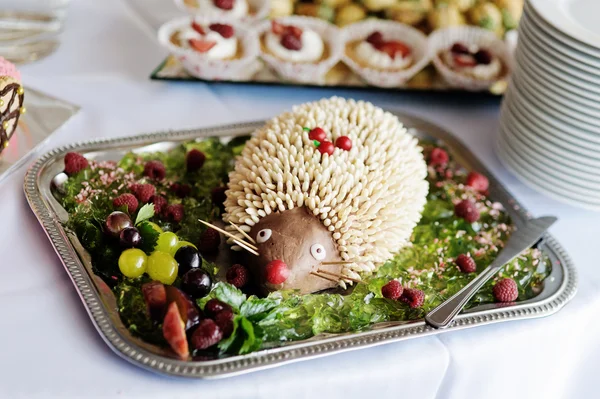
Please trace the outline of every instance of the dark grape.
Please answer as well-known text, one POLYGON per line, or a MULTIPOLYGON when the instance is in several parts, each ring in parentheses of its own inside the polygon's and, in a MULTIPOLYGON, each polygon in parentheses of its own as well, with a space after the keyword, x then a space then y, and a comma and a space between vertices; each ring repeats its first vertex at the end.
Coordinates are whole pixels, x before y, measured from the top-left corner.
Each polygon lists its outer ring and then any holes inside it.
POLYGON ((189 272, 185 273, 182 279, 182 288, 184 292, 190 296, 195 299, 201 298, 207 295, 210 291, 212 282, 210 277, 204 270, 197 268, 187 271, 189 272))
POLYGON ((127 227, 122 230, 119 237, 120 239, 120 245, 125 248, 129 248, 136 247, 141 243, 142 238, 137 228, 133 227, 127 227))
POLYGON ((198 251, 194 247, 188 246, 183 246, 177 250, 174 257, 179 265, 179 275, 182 276, 192 269, 199 268, 202 264, 202 259, 198 251))
POLYGON ((114 237, 119 237, 122 230, 129 227, 133 227, 133 223, 128 215, 124 213, 119 211, 115 211, 110 214, 107 218, 105 224, 105 232, 110 235, 114 237))

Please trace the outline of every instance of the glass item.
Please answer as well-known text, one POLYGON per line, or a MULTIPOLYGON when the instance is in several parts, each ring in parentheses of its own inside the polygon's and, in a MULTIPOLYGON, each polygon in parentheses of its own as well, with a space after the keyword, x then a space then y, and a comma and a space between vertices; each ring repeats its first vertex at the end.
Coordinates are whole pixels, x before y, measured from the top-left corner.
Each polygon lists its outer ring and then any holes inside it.
POLYGON ((58 35, 61 32, 70 0, 0 0, 0 55, 14 63, 24 63, 34 61, 45 57, 55 51, 59 44, 58 35))

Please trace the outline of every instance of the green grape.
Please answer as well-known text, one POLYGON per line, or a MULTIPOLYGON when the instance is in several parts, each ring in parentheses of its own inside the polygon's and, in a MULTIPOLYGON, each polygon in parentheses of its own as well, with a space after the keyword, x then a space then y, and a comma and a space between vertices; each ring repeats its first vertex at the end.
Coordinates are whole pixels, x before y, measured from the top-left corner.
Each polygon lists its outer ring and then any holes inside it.
POLYGON ((165 232, 160 234, 155 248, 156 251, 161 251, 169 254, 174 255, 176 246, 179 242, 178 238, 176 234, 171 232, 165 232))
POLYGON ((163 231, 156 223, 148 221, 145 221, 145 223, 148 223, 154 230, 160 234, 164 233, 163 232, 163 231))
POLYGON ((135 248, 131 249, 128 249, 122 252, 120 256, 118 261, 118 265, 120 270, 123 275, 129 278, 135 278, 139 277, 144 274, 147 268, 147 261, 148 259, 146 255, 142 250, 135 248))
POLYGON ((147 274, 154 280, 159 281, 164 284, 171 285, 176 279, 178 272, 178 264, 170 254, 160 251, 155 251, 148 257, 147 274))
POLYGON ((180 248, 188 246, 192 247, 197 250, 197 246, 192 243, 187 241, 179 241, 174 250, 172 253, 173 254, 177 252, 180 248))

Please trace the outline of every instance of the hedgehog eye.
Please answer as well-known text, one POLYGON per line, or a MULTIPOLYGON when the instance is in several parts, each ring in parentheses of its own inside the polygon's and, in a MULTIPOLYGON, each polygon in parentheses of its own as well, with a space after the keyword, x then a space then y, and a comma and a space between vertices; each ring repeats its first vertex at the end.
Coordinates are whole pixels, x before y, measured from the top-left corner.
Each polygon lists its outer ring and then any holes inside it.
POLYGON ((263 229, 258 232, 256 239, 257 243, 260 244, 265 242, 270 239, 270 238, 272 234, 272 230, 270 229, 263 229))
POLYGON ((311 253, 312 256, 317 260, 321 260, 325 259, 326 255, 326 251, 323 245, 319 244, 313 244, 310 249, 311 253))

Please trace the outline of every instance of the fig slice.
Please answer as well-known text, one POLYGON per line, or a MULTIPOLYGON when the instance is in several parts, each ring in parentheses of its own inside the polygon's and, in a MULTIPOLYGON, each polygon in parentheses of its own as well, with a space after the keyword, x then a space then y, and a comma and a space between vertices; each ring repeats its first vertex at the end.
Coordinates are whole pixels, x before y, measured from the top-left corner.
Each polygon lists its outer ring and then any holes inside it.
POLYGON ((185 325, 185 329, 188 330, 199 323, 201 317, 200 312, 196 306, 184 292, 172 286, 165 286, 167 301, 168 304, 175 303, 178 308, 181 318, 185 325))
POLYGON ((163 323, 163 336, 175 353, 182 359, 186 359, 189 355, 189 348, 186 335, 185 324, 181 317, 178 306, 175 302, 171 302, 168 307, 163 323))
POLYGON ((165 286, 161 283, 157 281, 152 281, 152 282, 143 284, 141 288, 143 296, 147 306, 150 316, 155 320, 161 320, 165 313, 167 306, 167 296, 165 286))

